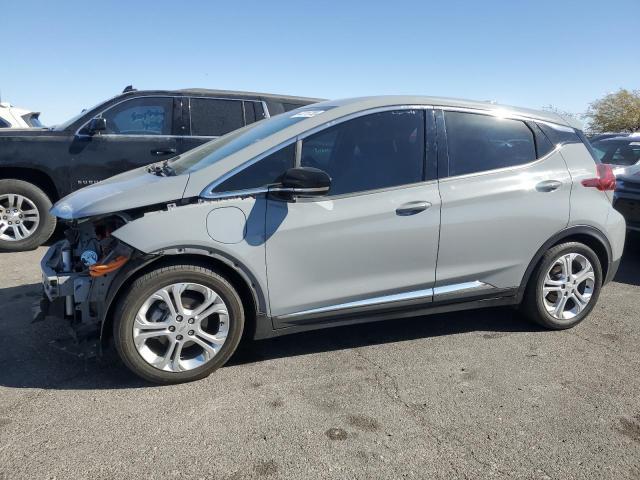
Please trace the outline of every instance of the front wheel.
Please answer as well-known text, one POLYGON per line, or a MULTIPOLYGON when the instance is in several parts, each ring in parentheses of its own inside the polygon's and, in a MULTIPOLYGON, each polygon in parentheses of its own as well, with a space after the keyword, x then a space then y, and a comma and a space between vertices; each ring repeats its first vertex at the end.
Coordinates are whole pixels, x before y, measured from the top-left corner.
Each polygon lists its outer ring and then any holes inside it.
POLYGON ((586 245, 576 242, 568 242, 554 247, 545 253, 529 281, 521 309, 527 317, 545 327, 552 329, 568 329, 580 323, 593 309, 598 299, 602 284, 602 267, 596 254, 586 245))
POLYGON ((172 265, 149 272, 135 281, 127 294, 120 302, 115 312, 114 331, 115 346, 125 365, 137 375, 152 382, 166 384, 186 382, 204 378, 225 363, 237 348, 244 326, 244 310, 238 294, 228 281, 208 268, 195 265, 172 265))
POLYGON ((34 249, 49 239, 56 226, 56 218, 48 214, 52 204, 48 196, 38 187, 25 181, 12 179, 2 179, 0 183, 0 250, 9 251, 21 251, 34 249))

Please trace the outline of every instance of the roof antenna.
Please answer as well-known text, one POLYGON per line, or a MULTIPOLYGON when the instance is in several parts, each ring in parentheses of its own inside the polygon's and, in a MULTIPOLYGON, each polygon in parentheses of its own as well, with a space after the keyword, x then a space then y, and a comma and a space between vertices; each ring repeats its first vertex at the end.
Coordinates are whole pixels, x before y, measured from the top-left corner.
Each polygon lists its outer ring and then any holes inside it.
POLYGON ((129 85, 125 87, 122 93, 127 93, 132 91, 136 91, 136 89, 131 85, 129 85))

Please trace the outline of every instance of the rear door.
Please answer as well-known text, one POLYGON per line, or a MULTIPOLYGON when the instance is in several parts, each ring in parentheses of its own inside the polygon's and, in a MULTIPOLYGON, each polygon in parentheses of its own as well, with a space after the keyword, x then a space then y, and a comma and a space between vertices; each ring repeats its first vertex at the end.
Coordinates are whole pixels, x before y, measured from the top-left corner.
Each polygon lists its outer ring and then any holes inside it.
POLYGON ((426 145, 434 140, 433 135, 425 134, 425 118, 431 115, 431 110, 394 107, 380 112, 368 113, 337 123, 302 139, 299 158, 302 166, 319 168, 331 175, 332 183, 328 196, 289 202, 271 197, 267 203, 266 248, 270 309, 276 327, 312 322, 317 317, 350 315, 371 308, 392 308, 431 301, 431 289, 434 283, 440 219, 440 202, 434 166, 428 165, 427 158, 433 158, 433 148, 427 156, 426 145))
POLYGON ((569 222, 571 181, 565 162, 559 150, 555 148, 535 123, 466 111, 445 111, 437 111, 440 184, 442 204, 442 221, 434 301, 451 297, 489 294, 519 286, 526 268, 536 252, 552 235, 566 227, 569 222))
POLYGON ((107 130, 88 136, 86 126, 81 128, 70 146, 71 164, 70 172, 73 190, 103 180, 119 173, 141 166, 173 157, 179 153, 178 137, 174 129, 174 115, 176 98, 169 96, 148 96, 127 99, 112 106, 99 115, 106 120, 107 130))

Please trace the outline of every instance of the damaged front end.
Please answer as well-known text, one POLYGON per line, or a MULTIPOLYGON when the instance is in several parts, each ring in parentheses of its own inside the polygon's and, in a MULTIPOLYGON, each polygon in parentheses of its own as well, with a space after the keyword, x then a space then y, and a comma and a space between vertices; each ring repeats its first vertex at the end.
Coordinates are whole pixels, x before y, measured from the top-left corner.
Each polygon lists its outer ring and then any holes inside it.
POLYGON ((86 219, 82 222, 74 221, 65 232, 65 238, 51 246, 41 261, 42 279, 44 293, 36 320, 42 320, 49 316, 63 318, 68 322, 70 335, 68 339, 60 339, 57 345, 65 350, 84 356, 93 356, 98 350, 101 324, 104 317, 109 288, 120 269, 136 256, 136 251, 110 234, 128 222, 128 217, 123 214, 112 214, 102 217, 86 219))

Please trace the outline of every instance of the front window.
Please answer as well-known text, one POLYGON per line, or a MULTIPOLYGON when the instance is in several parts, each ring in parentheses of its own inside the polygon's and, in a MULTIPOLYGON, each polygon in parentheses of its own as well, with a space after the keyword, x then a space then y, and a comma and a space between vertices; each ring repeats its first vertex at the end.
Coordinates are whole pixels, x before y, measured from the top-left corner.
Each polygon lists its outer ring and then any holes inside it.
POLYGON ((425 152, 425 118, 423 110, 395 110, 369 114, 346 121, 310 136, 303 141, 301 157, 301 166, 318 168, 328 173, 332 180, 329 195, 339 195, 392 187, 424 181, 425 152))
POLYGON ((234 131, 216 140, 207 143, 188 152, 172 161, 170 165, 175 174, 190 173, 209 166, 243 149, 310 117, 318 115, 325 111, 335 107, 329 106, 312 108, 302 108, 255 123, 234 131))
POLYGON ((114 106, 101 115, 106 121, 107 126, 105 134, 135 135, 170 135, 172 130, 173 99, 169 97, 141 97, 125 101, 114 106))

